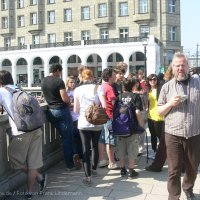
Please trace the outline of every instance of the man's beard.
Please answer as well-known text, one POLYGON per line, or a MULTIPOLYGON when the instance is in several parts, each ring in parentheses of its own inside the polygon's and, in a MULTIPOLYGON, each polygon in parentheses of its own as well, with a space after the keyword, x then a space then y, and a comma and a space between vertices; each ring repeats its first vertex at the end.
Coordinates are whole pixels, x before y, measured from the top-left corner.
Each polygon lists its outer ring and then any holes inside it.
POLYGON ((188 75, 187 73, 184 77, 182 76, 183 77, 177 76, 175 76, 176 80, 179 81, 183 81, 187 79, 188 79, 188 75))

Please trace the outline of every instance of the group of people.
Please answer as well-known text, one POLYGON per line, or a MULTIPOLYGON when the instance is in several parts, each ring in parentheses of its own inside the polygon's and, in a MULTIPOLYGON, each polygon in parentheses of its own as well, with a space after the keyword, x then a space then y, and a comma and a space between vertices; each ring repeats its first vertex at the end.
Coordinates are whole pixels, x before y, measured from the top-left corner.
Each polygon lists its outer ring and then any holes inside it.
MULTIPOLYGON (((68 77, 66 83, 60 78, 62 71, 62 66, 59 64, 53 64, 50 68, 50 74, 43 79, 41 87, 48 106, 48 116, 50 121, 56 128, 62 139, 64 153, 64 157, 68 171, 81 169, 82 165, 86 176, 83 179, 83 183, 89 186, 92 184, 92 177, 97 176, 97 166, 102 167, 107 166, 111 170, 120 169, 121 176, 127 176, 133 178, 138 176, 138 172, 135 169, 135 159, 143 153, 144 147, 144 139, 145 133, 139 134, 135 133, 127 137, 120 136, 115 138, 112 128, 113 112, 115 108, 115 102, 119 100, 125 103, 129 102, 133 104, 139 125, 145 129, 147 124, 151 135, 151 141, 152 151, 149 157, 153 159, 151 165, 145 167, 146 170, 154 172, 160 172, 166 160, 168 164, 168 184, 169 200, 179 200, 181 193, 181 175, 184 170, 184 176, 182 186, 188 200, 193 200, 197 199, 193 193, 193 189, 197 174, 200 158, 199 154, 200 150, 200 124, 198 120, 200 116, 200 78, 189 74, 189 70, 188 61, 185 55, 181 53, 175 53, 170 67, 166 72, 162 81, 159 75, 151 74, 145 79, 144 73, 140 71, 137 76, 131 73, 127 78, 124 78, 127 67, 126 63, 121 63, 115 67, 108 67, 102 71, 102 82, 99 86, 94 81, 94 77, 92 71, 88 68, 82 65, 79 69, 79 84, 73 76, 68 77), (94 125, 88 122, 85 116, 85 112, 89 105, 94 104, 100 105, 105 109, 109 119, 106 124, 100 125, 94 125), (118 165, 116 156, 120 159, 118 165), (128 159, 128 163, 126 163, 126 155, 128 159), (106 151, 107 158, 104 156, 106 151)), ((30 197, 35 180, 39 183, 42 192, 45 186, 46 178, 46 174, 41 174, 36 170, 42 166, 41 149, 36 149, 40 152, 32 155, 37 155, 37 162, 30 159, 26 160, 20 160, 14 156, 14 150, 10 152, 10 159, 14 164, 15 168, 19 168, 28 173, 28 187, 27 191, 30 197)), ((12 109, 11 94, 3 87, 7 85, 14 88, 13 80, 9 72, 2 70, 0 73, 0 103, 7 107, 12 117, 12 109)), ((25 137, 32 141, 37 136, 37 147, 41 142, 41 134, 39 128, 36 134, 24 134, 17 131, 13 121, 10 118, 13 134, 13 139, 10 146, 17 145, 12 143, 26 142, 25 137), (23 140, 17 140, 20 136, 23 140)), ((17 151, 22 153, 18 143, 17 151)), ((31 148, 31 143, 28 144, 27 149, 31 148)), ((25 155, 29 152, 23 152, 25 155)))

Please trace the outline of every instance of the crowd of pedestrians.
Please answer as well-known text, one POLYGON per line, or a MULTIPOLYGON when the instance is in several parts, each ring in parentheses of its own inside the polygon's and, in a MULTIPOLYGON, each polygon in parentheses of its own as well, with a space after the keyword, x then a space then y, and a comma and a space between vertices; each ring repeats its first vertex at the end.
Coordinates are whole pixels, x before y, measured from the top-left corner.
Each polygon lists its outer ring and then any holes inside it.
MULTIPOLYGON (((78 79, 73 76, 67 77, 66 83, 60 78, 62 73, 62 66, 59 64, 53 64, 50 68, 50 74, 43 79, 41 86, 44 96, 48 105, 48 116, 49 120, 58 131, 62 139, 64 156, 67 171, 84 169, 85 177, 83 177, 83 183, 89 187, 92 183, 92 177, 98 176, 98 167, 108 167, 109 170, 119 170, 121 177, 128 176, 131 180, 140 174, 135 170, 135 162, 136 158, 144 153, 144 148, 145 132, 132 134, 129 136, 120 136, 116 137, 112 129, 113 112, 117 101, 130 102, 134 105, 134 109, 139 126, 145 129, 149 129, 151 140, 151 149, 148 155, 148 159, 152 159, 152 164, 143 167, 148 171, 155 172, 161 172, 167 159, 168 167, 168 184, 169 200, 179 200, 181 192, 181 173, 184 172, 184 175, 182 187, 188 200, 195 200, 196 198, 193 192, 193 188, 197 174, 200 158, 199 154, 200 150, 200 123, 198 123, 200 112, 200 79, 198 74, 194 70, 190 73, 187 59, 185 55, 181 53, 175 53, 171 64, 164 74, 150 74, 145 78, 144 70, 139 70, 136 74, 131 73, 125 77, 127 69, 127 65, 123 62, 115 66, 105 68, 102 72, 101 83, 97 84, 91 70, 86 66, 80 66, 78 69, 78 79), (106 124, 98 125, 94 125, 88 122, 85 116, 85 112, 88 106, 94 104, 103 106, 109 118, 106 124), (126 157, 128 161, 126 164, 126 157)), ((27 191, 29 195, 27 198, 31 199, 32 186, 36 180, 39 184, 42 192, 45 186, 46 178, 46 174, 40 174, 36 169, 42 166, 41 155, 41 149, 39 150, 37 165, 29 170, 29 163, 25 166, 17 166, 15 161, 15 168, 21 168, 28 173, 28 186, 27 191)), ((12 77, 6 81, 4 71, 0 73, 0 103, 8 107, 10 106, 4 101, 4 94, 11 98, 2 87, 7 84, 13 85, 12 77)), ((41 146, 41 135, 38 130, 38 142, 37 146, 41 146)), ((12 121, 11 126, 15 128, 12 121)))
MULTIPOLYGON (((128 66, 124 63, 120 63, 114 67, 109 67, 103 70, 102 75, 102 82, 96 89, 96 84, 91 70, 85 66, 80 66, 78 70, 79 74, 79 82, 73 77, 68 77, 65 88, 63 82, 58 88, 61 99, 70 111, 71 115, 67 114, 66 131, 66 137, 68 141, 64 147, 64 153, 67 145, 67 154, 71 147, 71 153, 67 155, 66 164, 67 168, 73 170, 79 170, 81 161, 85 174, 82 182, 89 186, 93 183, 91 177, 95 177, 98 173, 97 167, 108 167, 109 170, 120 170, 120 176, 127 176, 132 179, 139 175, 135 169, 135 159, 144 153, 144 141, 145 133, 139 134, 133 134, 128 137, 115 137, 110 127, 111 127, 115 106, 115 102, 119 99, 123 99, 127 101, 127 95, 134 95, 129 100, 134 102, 135 107, 139 124, 144 128, 148 128, 151 136, 151 149, 148 158, 153 160, 152 164, 145 167, 146 170, 154 172, 160 172, 167 158, 169 169, 168 183, 169 200, 178 200, 180 196, 180 176, 181 172, 185 172, 183 185, 183 189, 186 194, 187 199, 194 200, 193 187, 199 162, 198 152, 199 132, 198 123, 194 120, 198 119, 198 114, 197 110, 193 109, 195 105, 199 107, 196 102, 194 106, 194 100, 199 98, 198 94, 200 88, 199 81, 196 77, 189 75, 189 68, 186 57, 180 53, 175 54, 171 65, 167 70, 165 74, 151 74, 145 79, 144 72, 140 69, 137 74, 129 74, 127 78, 124 77, 128 66), (107 123, 100 126, 96 126, 89 123, 86 119, 84 114, 87 107, 92 103, 101 104, 109 117, 107 123), (188 97, 185 102, 180 101, 182 93, 186 93, 188 97), (176 117, 180 120, 173 123, 176 117), (73 126, 69 126, 72 120, 73 126), (126 155, 128 159, 128 163, 126 163, 126 155), (186 120, 187 125, 182 122, 186 120), (64 92, 65 99, 62 98, 64 92), (64 91, 67 91, 67 96, 64 91)), ((46 89, 42 86, 45 97, 48 103, 48 91, 46 98, 45 91, 53 88, 46 89)), ((59 72, 57 77, 61 83, 59 72)))

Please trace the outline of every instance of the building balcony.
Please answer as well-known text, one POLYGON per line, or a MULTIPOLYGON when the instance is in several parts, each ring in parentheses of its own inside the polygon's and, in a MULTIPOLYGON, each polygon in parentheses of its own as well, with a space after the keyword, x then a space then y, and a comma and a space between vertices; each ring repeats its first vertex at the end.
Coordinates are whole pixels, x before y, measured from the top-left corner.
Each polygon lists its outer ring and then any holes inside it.
POLYGON ((1 29, 1 36, 5 37, 6 35, 6 37, 10 36, 14 34, 15 30, 14 28, 8 28, 4 29, 1 29))
POLYGON ((112 17, 99 17, 94 20, 94 24, 98 27, 107 28, 112 24, 113 24, 114 20, 114 18, 112 17))
POLYGON ((133 21, 137 23, 147 23, 151 21, 154 21, 156 18, 156 14, 151 12, 149 13, 145 13, 137 14, 133 15, 133 21))
POLYGON ((42 26, 44 25, 40 23, 35 25, 30 25, 28 28, 28 32, 32 34, 38 34, 42 31, 44 26, 42 26))

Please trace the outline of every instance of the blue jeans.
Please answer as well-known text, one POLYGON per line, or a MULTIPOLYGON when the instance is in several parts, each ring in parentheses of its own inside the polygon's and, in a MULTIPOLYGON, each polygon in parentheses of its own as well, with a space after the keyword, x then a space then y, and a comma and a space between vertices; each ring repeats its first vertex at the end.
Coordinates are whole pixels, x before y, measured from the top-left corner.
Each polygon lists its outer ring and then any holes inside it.
POLYGON ((48 110, 48 114, 49 120, 52 124, 57 130, 61 137, 63 141, 64 154, 64 158, 67 166, 68 168, 72 168, 74 167, 73 156, 73 123, 71 115, 69 110, 68 107, 61 107, 63 108, 55 109, 50 109, 48 110))

